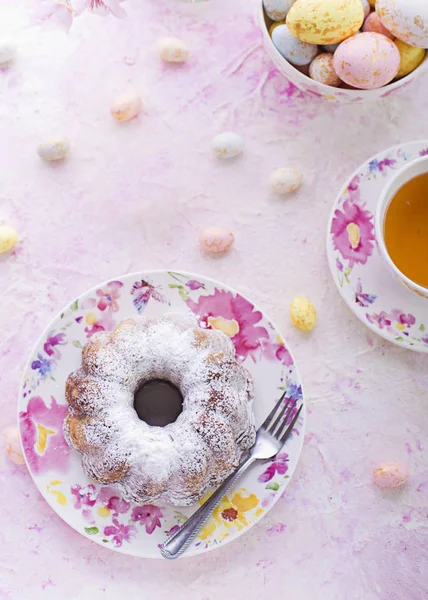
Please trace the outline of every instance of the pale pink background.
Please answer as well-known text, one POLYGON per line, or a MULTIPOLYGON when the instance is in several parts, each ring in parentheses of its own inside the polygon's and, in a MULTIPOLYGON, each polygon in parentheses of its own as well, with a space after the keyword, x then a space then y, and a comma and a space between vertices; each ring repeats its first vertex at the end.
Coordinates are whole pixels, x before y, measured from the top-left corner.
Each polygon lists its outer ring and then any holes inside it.
POLYGON ((22 240, 14 255, 1 257, 0 365, 2 430, 15 424, 19 379, 32 344, 61 307, 88 288, 118 274, 152 268, 184 269, 215 277, 235 287, 258 303, 284 331, 303 374, 309 410, 306 441, 298 470, 285 495, 264 520, 241 539, 217 551, 175 563, 134 559, 94 545, 64 524, 40 496, 25 468, 11 465, 2 449, 0 464, 0 597, 9 600, 139 598, 208 600, 232 598, 236 600, 292 597, 302 600, 426 600, 428 593, 428 358, 399 349, 370 334, 344 306, 331 279, 325 256, 325 236, 330 207, 344 179, 368 156, 392 144, 428 136, 428 79, 419 81, 395 97, 370 105, 336 107, 301 95, 275 71, 264 52, 257 24, 258 0, 217 0, 192 6, 176 0, 130 0, 123 4, 129 15, 125 21, 88 15, 77 18, 68 36, 56 28, 41 28, 31 23, 25 0, 8 4, 0 1, 0 35, 12 34, 20 50, 15 66, 0 74, 0 218, 17 228, 22 240), (401 491, 380 490, 371 483, 372 464, 381 459, 408 461, 413 472, 408 486, 401 491), (237 238, 232 252, 217 260, 201 255, 197 241, 199 228, 215 224, 230 226, 237 238), (301 168, 306 181, 299 192, 286 200, 270 196, 267 180, 272 169, 289 164, 301 168), (306 293, 316 305, 320 321, 310 337, 293 330, 288 319, 288 303, 298 293, 306 293), (117 125, 107 111, 112 98, 126 89, 142 92, 147 112, 129 124, 117 125), (156 39, 166 34, 184 38, 193 50, 189 65, 173 67, 160 65, 155 49, 156 39), (243 135, 246 148, 241 158, 226 164, 215 161, 209 148, 212 136, 228 128, 243 135), (35 152, 38 142, 56 130, 70 137, 72 148, 68 161, 56 167, 42 163, 35 152))

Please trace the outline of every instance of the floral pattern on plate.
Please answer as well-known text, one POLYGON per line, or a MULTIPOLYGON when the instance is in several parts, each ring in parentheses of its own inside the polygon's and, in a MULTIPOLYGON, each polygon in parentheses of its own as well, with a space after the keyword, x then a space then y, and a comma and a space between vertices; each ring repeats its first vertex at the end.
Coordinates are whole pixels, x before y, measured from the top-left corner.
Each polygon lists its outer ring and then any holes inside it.
POLYGON ((428 353, 428 301, 410 291, 394 279, 378 253, 374 233, 374 221, 377 201, 384 186, 397 170, 403 167, 406 163, 428 154, 428 141, 410 143, 392 148, 366 161, 349 180, 334 204, 328 230, 327 246, 328 256, 331 271, 340 293, 345 301, 358 318, 372 330, 391 342, 416 351, 428 353))
MULTIPOLYGON (((181 273, 160 271, 123 276, 96 287, 72 302, 53 322, 37 343, 29 359, 22 381, 19 398, 19 413, 21 436, 28 468, 40 492, 59 515, 76 530, 90 539, 111 549, 138 556, 160 558, 159 545, 191 515, 195 507, 176 508, 163 502, 141 505, 125 501, 114 487, 95 485, 82 471, 80 454, 70 449, 64 440, 62 425, 67 409, 64 394, 67 375, 80 366, 82 349, 87 340, 97 331, 110 331, 122 320, 139 314, 158 316, 168 312, 192 312, 202 327, 220 329, 234 341, 238 356, 253 375, 256 393, 254 408, 257 424, 261 422, 282 393, 296 404, 303 400, 301 381, 286 343, 270 321, 248 299, 219 283, 202 277, 181 273)), ((234 539, 252 527, 273 505, 283 493, 296 466, 302 448, 305 416, 303 412, 284 451, 273 461, 258 464, 239 481, 239 486, 224 497, 213 517, 201 531, 186 555, 197 554, 234 539)))

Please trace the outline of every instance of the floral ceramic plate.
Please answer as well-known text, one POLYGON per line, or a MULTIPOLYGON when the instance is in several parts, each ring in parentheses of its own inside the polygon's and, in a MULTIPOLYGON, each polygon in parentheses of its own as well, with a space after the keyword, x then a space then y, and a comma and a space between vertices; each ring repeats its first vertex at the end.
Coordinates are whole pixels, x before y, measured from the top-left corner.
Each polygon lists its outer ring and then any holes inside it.
POLYGON ((394 147, 377 155, 366 162, 352 175, 335 202, 328 230, 327 246, 330 268, 340 293, 345 301, 358 318, 377 334, 398 345, 415 351, 428 353, 428 300, 413 293, 396 281, 383 262, 377 250, 374 234, 374 218, 377 202, 384 186, 396 171, 411 161, 428 154, 428 141, 409 143, 394 147))
MULTIPOLYGON (((193 312, 203 327, 217 326, 232 336, 238 356, 253 375, 256 393, 255 410, 257 424, 261 423, 284 389, 287 398, 302 401, 302 389, 299 374, 283 339, 272 323, 249 301, 234 291, 212 280, 183 273, 160 271, 127 275, 94 288, 72 302, 50 325, 37 343, 29 359, 22 381, 19 398, 19 414, 21 437, 28 468, 40 492, 59 516, 80 533, 108 548, 136 556, 160 558, 159 544, 194 512, 196 506, 180 509, 161 502, 142 506, 129 503, 120 497, 116 489, 93 484, 82 471, 80 454, 69 448, 63 437, 62 426, 67 410, 64 394, 65 382, 68 374, 80 366, 82 347, 90 336, 99 331, 110 330, 122 320, 138 314, 158 316, 166 312, 193 312)), ((267 513, 283 493, 295 469, 302 448, 305 416, 303 412, 291 437, 275 461, 255 465, 240 481, 238 487, 225 497, 186 555, 195 555, 233 540, 251 527, 267 513)))

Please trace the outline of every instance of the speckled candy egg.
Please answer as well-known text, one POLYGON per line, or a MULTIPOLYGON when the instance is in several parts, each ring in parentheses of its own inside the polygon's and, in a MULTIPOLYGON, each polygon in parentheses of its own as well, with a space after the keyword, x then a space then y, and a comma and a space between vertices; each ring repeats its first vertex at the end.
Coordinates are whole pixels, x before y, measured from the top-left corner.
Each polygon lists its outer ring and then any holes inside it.
POLYGON ((357 34, 346 40, 339 46, 334 55, 333 63, 335 71, 342 81, 358 89, 374 89, 382 87, 392 81, 397 74, 400 63, 400 55, 393 41, 378 33, 368 32, 357 34))
POLYGON ((385 488, 393 488, 401 486, 405 484, 409 477, 409 469, 407 465, 399 462, 391 462, 389 463, 383 463, 378 465, 374 468, 373 475, 374 483, 380 487, 385 488))
POLYGON ((232 245, 235 239, 233 233, 222 227, 211 226, 201 231, 199 238, 200 248, 207 253, 219 253, 227 251, 232 245))
POLYGON ((178 38, 170 37, 166 37, 159 40, 158 45, 158 52, 161 59, 166 62, 171 63, 182 63, 187 61, 189 57, 190 52, 188 47, 186 43, 178 38))
POLYGON ((275 21, 280 21, 286 18, 287 13, 295 1, 296 0, 263 0, 263 4, 265 11, 269 18, 275 21))
POLYGON ((396 39, 394 42, 398 49, 400 54, 400 66, 399 70, 397 74, 397 78, 403 77, 407 75, 413 71, 420 65, 423 60, 425 56, 425 50, 417 47, 411 46, 400 40, 396 39))
POLYGON ((44 160, 49 162, 63 160, 67 155, 69 151, 70 147, 69 140, 65 137, 56 137, 48 139, 40 144, 39 145, 37 151, 39 156, 44 160))
POLYGON ((317 318, 315 309, 310 300, 303 296, 297 296, 292 301, 290 307, 290 317, 293 325, 298 329, 302 331, 310 331, 315 326, 317 318))
POLYGON ((16 231, 11 227, 7 225, 0 225, 0 254, 8 252, 14 248, 18 242, 18 235, 16 231))
POLYGON ((385 27, 396 37, 410 45, 422 48, 428 48, 428 0, 377 0, 376 5, 376 11, 385 27))
POLYGON ((309 69, 309 76, 314 80, 325 85, 336 87, 341 86, 341 81, 334 69, 333 64, 333 54, 329 53, 322 53, 315 58, 311 63, 309 69))
POLYGON ((272 41, 276 48, 287 61, 296 66, 302 66, 310 63, 316 55, 318 50, 318 46, 301 41, 291 33, 288 26, 285 24, 275 28, 272 33, 272 41))
POLYGON ((389 31, 384 26, 381 21, 377 13, 372 11, 365 20, 363 27, 363 32, 374 32, 379 33, 384 35, 390 39, 394 39, 395 36, 389 31))
POLYGON ((361 0, 296 0, 287 15, 286 22, 290 29, 291 33, 304 42, 321 45, 338 43, 351 36, 359 30, 364 20, 364 10, 361 0))
POLYGON ((142 108, 142 104, 141 97, 137 95, 128 94, 120 97, 111 103, 110 110, 111 114, 114 119, 120 122, 128 121, 137 116, 142 108))
POLYGON ((10 427, 10 428, 6 430, 4 437, 6 452, 7 457, 16 465, 21 465, 25 464, 25 460, 23 456, 20 441, 20 437, 18 429, 14 427, 10 427))
POLYGON ((271 188, 274 193, 281 195, 289 194, 299 188, 303 180, 302 173, 295 168, 291 167, 286 167, 284 168, 278 168, 272 172, 269 179, 271 188))
POLYGON ((239 155, 243 150, 244 142, 241 136, 233 132, 224 132, 214 137, 212 144, 213 151, 216 157, 221 160, 227 160, 239 155))

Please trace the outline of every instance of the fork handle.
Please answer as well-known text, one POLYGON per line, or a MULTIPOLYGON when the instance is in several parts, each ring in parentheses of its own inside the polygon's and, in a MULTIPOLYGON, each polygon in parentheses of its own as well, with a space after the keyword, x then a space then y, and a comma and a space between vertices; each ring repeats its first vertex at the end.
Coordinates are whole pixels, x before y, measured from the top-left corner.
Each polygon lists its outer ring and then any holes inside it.
POLYGON ((171 536, 160 546, 160 551, 163 557, 167 559, 174 559, 179 557, 188 547, 219 504, 224 496, 228 493, 238 478, 242 476, 247 469, 257 460, 250 454, 240 465, 235 472, 230 475, 223 483, 197 511, 171 536))

